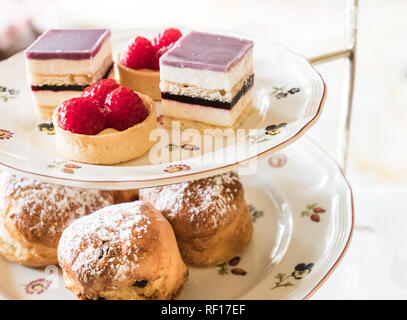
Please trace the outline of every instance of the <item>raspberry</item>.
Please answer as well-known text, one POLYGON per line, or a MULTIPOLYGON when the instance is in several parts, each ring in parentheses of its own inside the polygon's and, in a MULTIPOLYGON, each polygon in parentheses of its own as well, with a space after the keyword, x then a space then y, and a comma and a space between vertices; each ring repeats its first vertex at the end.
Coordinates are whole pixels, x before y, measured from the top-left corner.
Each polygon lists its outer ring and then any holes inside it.
POLYGON ((170 46, 163 47, 157 50, 151 62, 150 68, 153 70, 160 70, 159 64, 159 60, 162 55, 170 49, 173 45, 173 44, 168 45, 170 46))
POLYGON ((58 120, 61 128, 77 134, 95 135, 106 128, 106 120, 105 115, 98 102, 84 97, 78 97, 62 102, 58 108, 58 120))
POLYGON ((101 105, 99 106, 103 106, 106 98, 107 94, 113 90, 119 87, 119 85, 115 80, 111 79, 103 79, 90 86, 89 86, 83 91, 82 96, 92 98, 90 99, 95 100, 101 105))
POLYGON ((128 45, 120 54, 120 62, 124 65, 132 69, 148 68, 154 55, 155 51, 150 41, 146 38, 138 36, 134 40, 130 41, 128 45))
POLYGON ((161 33, 156 37, 154 38, 153 43, 154 48, 158 51, 161 47, 166 47, 174 43, 180 38, 181 38, 182 34, 179 29, 172 28, 168 28, 161 33))
POLYGON ((148 115, 148 110, 139 96, 131 90, 125 87, 119 87, 109 93, 106 99, 105 106, 107 121, 107 125, 109 128, 113 128, 119 131, 123 131, 143 121, 148 115))

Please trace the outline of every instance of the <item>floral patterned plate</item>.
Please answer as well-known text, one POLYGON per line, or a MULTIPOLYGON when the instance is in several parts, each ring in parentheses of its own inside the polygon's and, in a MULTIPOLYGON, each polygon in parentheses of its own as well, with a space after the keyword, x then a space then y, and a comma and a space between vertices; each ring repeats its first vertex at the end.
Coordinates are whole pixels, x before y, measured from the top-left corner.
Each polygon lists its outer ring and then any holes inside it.
MULTIPOLYGON (((260 161, 256 175, 241 176, 245 187, 245 196, 253 217, 254 227, 254 235, 251 244, 241 255, 222 265, 204 269, 190 268, 190 275, 180 299, 300 299, 309 298, 324 281, 339 262, 349 244, 353 227, 353 203, 351 190, 341 171, 334 162, 311 141, 306 137, 298 143, 285 149, 283 153, 274 154, 260 161)), ((11 299, 70 299, 75 297, 64 286, 60 268, 55 266, 33 269, 12 264, 0 257, 0 296, 11 299)))
MULTIPOLYGON (((210 175, 235 168, 248 160, 274 152, 293 142, 306 132, 318 119, 322 109, 326 91, 323 79, 305 58, 281 46, 269 41, 254 39, 255 43, 254 57, 256 78, 255 82, 254 99, 255 111, 242 122, 240 128, 253 129, 232 145, 223 144, 219 146, 215 142, 202 144, 172 137, 166 142, 157 138, 157 145, 168 154, 168 158, 155 156, 155 149, 139 159, 115 166, 101 166, 73 163, 62 158, 56 152, 53 124, 42 121, 37 117, 26 80, 23 54, 21 53, 5 61, 0 63, 0 169, 18 171, 24 175, 50 182, 74 186, 124 189, 172 183, 210 175)), ((151 37, 158 30, 138 30, 130 32, 113 32, 113 40, 115 51, 120 50, 131 37, 139 34, 151 37)), ((247 38, 251 36, 240 35, 247 38)))

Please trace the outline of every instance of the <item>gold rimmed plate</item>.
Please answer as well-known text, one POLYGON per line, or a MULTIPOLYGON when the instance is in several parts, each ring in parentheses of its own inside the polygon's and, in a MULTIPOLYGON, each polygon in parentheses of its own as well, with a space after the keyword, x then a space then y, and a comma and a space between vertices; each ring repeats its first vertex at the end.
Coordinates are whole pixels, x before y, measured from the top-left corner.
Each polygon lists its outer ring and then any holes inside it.
MULTIPOLYGON (((118 165, 106 166, 76 163, 62 157, 56 153, 55 137, 51 123, 40 120, 37 116, 26 80, 23 53, 18 54, 0 64, 0 168, 52 183, 83 187, 124 189, 174 183, 212 175, 234 169, 260 157, 265 156, 282 149, 302 136, 318 119, 321 113, 326 93, 326 86, 320 75, 305 58, 273 42, 252 38, 255 42, 254 51, 255 84, 254 89, 254 111, 240 125, 240 129, 247 129, 243 138, 236 138, 232 144, 228 143, 219 147, 212 147, 171 137, 166 141, 156 137, 157 143, 170 157, 154 157, 155 149, 141 158, 118 165)), ((141 35, 152 37, 159 30, 136 30, 129 32, 113 32, 114 51, 120 50, 132 36, 141 35)), ((232 35, 250 38, 252 37, 231 32, 232 35)), ((161 103, 157 103, 158 111, 161 103)))
MULTIPOLYGON (((238 257, 217 267, 205 268, 189 268, 189 278, 179 299, 308 299, 323 283, 339 263, 349 245, 354 222, 352 192, 340 169, 327 155, 307 137, 295 144, 258 162, 258 169, 255 174, 241 177, 245 190, 245 198, 250 208, 254 226, 253 242, 238 257)), ((0 296, 7 299, 74 299, 74 295, 65 288, 61 270, 58 266, 48 266, 44 268, 28 268, 13 264, 0 257, 0 296)))

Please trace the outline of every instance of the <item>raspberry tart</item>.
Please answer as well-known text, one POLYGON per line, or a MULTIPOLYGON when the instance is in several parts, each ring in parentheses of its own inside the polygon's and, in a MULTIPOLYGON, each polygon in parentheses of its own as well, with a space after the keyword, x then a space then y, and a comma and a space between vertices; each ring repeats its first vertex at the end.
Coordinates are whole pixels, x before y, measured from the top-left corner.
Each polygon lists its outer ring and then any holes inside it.
POLYGON ((128 44, 119 54, 117 58, 117 73, 119 77, 120 84, 149 96, 154 100, 161 100, 161 94, 159 86, 160 78, 160 71, 159 60, 161 56, 169 50, 182 35, 178 29, 170 28, 159 34, 151 41, 144 37, 138 36, 131 40, 128 44))
POLYGON ((148 96, 134 92, 126 87, 120 86, 112 79, 104 79, 85 89, 81 96, 67 100, 60 104, 53 114, 53 122, 55 126, 57 151, 65 158, 83 163, 108 165, 121 163, 139 157, 148 152, 154 143, 149 138, 150 132, 157 128, 156 106, 153 100, 148 96))

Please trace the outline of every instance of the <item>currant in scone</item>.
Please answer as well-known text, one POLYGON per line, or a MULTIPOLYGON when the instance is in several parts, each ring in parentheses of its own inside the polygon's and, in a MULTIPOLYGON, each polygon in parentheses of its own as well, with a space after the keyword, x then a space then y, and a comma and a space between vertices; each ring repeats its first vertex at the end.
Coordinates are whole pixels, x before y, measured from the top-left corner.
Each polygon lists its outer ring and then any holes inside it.
POLYGON ((165 53, 183 36, 179 29, 169 28, 159 34, 151 41, 144 37, 138 36, 131 40, 118 56, 117 69, 120 84, 149 96, 155 100, 161 100, 161 95, 159 87, 160 76, 159 69, 159 58, 165 53))
POLYGON ((114 164, 127 161, 142 155, 152 147, 153 143, 149 138, 151 131, 157 128, 156 108, 153 100, 148 96, 136 93, 128 88, 119 85, 112 80, 102 80, 85 89, 83 96, 65 101, 57 108, 53 115, 53 121, 55 128, 57 147, 58 152, 67 159, 92 164, 114 164))

